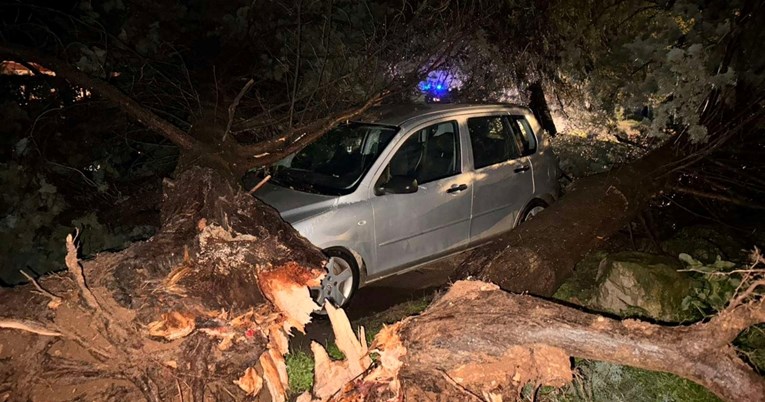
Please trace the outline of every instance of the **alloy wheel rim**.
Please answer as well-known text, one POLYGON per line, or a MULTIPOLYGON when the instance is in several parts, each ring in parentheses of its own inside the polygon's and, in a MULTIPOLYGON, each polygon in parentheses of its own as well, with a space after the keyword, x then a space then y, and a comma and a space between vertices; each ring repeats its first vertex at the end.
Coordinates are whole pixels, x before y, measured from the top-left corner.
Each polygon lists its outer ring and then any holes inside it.
POLYGON ((535 206, 528 212, 524 221, 528 221, 538 214, 544 210, 544 207, 540 206, 535 206))
POLYGON ((342 306, 349 298, 353 288, 353 272, 348 262, 341 258, 337 257, 330 257, 326 266, 327 272, 321 283, 320 287, 312 289, 316 292, 315 301, 323 308, 326 300, 328 300, 336 306, 342 306))

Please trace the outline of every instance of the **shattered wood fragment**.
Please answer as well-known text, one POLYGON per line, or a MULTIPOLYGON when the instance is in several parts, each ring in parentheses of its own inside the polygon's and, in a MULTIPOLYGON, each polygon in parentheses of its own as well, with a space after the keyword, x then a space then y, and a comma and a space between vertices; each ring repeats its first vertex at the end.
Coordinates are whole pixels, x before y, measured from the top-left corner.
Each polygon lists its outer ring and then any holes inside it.
POLYGON ((149 335, 151 336, 164 338, 168 340, 173 340, 182 338, 187 336, 195 330, 195 318, 191 313, 173 312, 163 314, 160 320, 153 321, 147 325, 149 335))
POLYGON ((288 382, 286 376, 286 366, 283 357, 274 359, 274 355, 268 352, 266 352, 260 355, 259 361, 263 370, 263 375, 272 398, 272 402, 282 402, 287 400, 286 391, 288 387, 288 382), (281 375, 283 371, 284 376, 281 375))
POLYGON ((353 330, 345 312, 341 309, 336 308, 330 303, 326 301, 325 306, 328 316, 330 320, 335 337, 335 342, 342 353, 344 354, 351 376, 355 377, 367 369, 371 364, 371 359, 368 354, 368 350, 363 328, 360 328, 358 336, 353 330))
POLYGON ((274 269, 260 272, 258 276, 258 283, 263 294, 285 315, 287 324, 303 333, 305 332, 305 324, 311 321, 311 314, 320 308, 310 296, 309 288, 320 285, 320 276, 309 271, 295 263, 291 262, 274 269))
POLYGON ((263 382, 262 377, 258 375, 255 369, 251 367, 249 367, 242 376, 238 379, 233 382, 237 385, 249 396, 254 396, 258 394, 262 388, 263 382))

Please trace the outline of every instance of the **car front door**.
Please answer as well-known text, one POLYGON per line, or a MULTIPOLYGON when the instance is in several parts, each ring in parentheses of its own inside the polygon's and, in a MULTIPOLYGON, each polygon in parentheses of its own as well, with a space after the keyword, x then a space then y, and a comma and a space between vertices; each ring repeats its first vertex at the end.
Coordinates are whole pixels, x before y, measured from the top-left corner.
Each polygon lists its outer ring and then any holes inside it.
POLYGON ((373 272, 369 272, 370 279, 456 251, 467 246, 469 239, 470 210, 472 193, 471 173, 463 173, 462 163, 463 157, 458 122, 453 119, 417 129, 404 138, 375 184, 376 195, 372 201, 375 225, 376 257, 373 272), (416 180, 416 191, 402 194, 390 193, 385 189, 386 183, 416 180))
POLYGON ((532 197, 534 190, 532 168, 529 158, 530 145, 522 136, 515 118, 509 115, 474 116, 467 119, 467 126, 470 139, 475 174, 470 232, 470 243, 474 244, 512 229, 519 214, 532 197))

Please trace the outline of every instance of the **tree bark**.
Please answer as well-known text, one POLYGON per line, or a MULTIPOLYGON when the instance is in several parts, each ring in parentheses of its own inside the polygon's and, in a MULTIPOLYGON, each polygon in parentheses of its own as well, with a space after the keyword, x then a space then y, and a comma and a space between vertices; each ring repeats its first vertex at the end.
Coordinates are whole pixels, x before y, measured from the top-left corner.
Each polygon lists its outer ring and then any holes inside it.
POLYGON ((70 272, 44 278, 39 285, 51 295, 35 294, 31 285, 1 290, 2 320, 0 343, 0 394, 8 400, 173 400, 247 399, 246 391, 257 395, 254 386, 234 385, 234 381, 250 384, 265 383, 269 391, 259 392, 280 401, 287 387, 284 360, 289 330, 296 328, 301 331, 316 306, 311 299, 307 287, 316 285, 323 273, 324 255, 285 223, 277 212, 234 186, 210 169, 192 168, 164 184, 161 230, 153 237, 116 253, 103 253, 88 261, 78 261, 74 239, 69 238, 66 264, 70 272))
POLYGON ((738 357, 730 343, 745 328, 765 321, 765 301, 750 302, 728 310, 710 321, 684 326, 668 327, 630 319, 620 321, 589 313, 534 297, 507 293, 492 284, 476 281, 460 281, 419 316, 412 317, 381 332, 371 347, 380 353, 380 362, 359 379, 347 385, 331 399, 336 401, 389 399, 393 395, 408 400, 517 400, 525 383, 560 386, 572 380, 570 356, 605 361, 647 369, 672 373, 703 385, 722 399, 732 401, 765 401, 765 378, 758 375, 738 357))
POLYGON ((675 159, 673 148, 665 145, 637 161, 605 173, 577 180, 567 192, 563 201, 554 204, 528 222, 485 245, 457 256, 461 263, 457 273, 461 277, 475 277, 495 283, 503 289, 516 293, 526 292, 543 296, 551 296, 563 282, 572 274, 574 266, 590 251, 596 248, 626 224, 647 205, 648 201, 665 187, 668 180, 665 166, 675 159))

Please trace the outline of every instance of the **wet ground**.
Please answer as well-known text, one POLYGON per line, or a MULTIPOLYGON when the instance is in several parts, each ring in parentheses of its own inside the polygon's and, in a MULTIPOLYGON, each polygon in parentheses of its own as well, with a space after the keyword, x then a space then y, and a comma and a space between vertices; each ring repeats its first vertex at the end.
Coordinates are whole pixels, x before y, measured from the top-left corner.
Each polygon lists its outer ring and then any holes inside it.
MULTIPOLYGON (((399 275, 392 276, 366 286, 358 290, 345 310, 352 324, 363 318, 386 310, 398 304, 411 300, 420 298, 427 294, 434 292, 447 283, 456 266, 453 262, 445 261, 439 261, 428 265, 414 271, 399 275)), ((290 340, 291 348, 309 350, 311 339, 323 344, 332 339, 332 330, 328 320, 321 317, 315 317, 312 322, 306 326, 306 335, 298 333, 290 340)))

